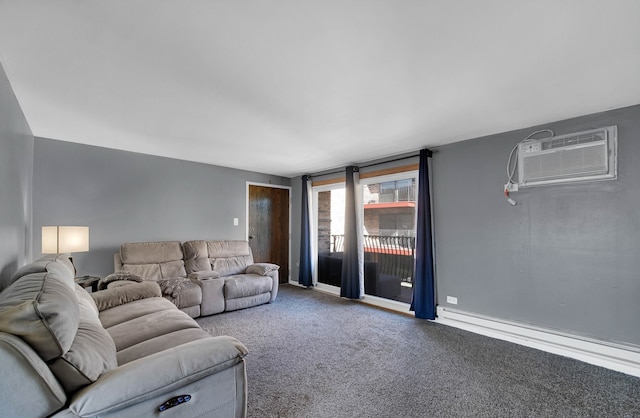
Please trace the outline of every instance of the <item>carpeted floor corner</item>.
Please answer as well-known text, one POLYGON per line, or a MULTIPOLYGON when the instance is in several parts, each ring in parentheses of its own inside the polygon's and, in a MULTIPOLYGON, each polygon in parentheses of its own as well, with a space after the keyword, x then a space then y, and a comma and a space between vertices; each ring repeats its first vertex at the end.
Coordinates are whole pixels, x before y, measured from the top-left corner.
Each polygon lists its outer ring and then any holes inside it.
POLYGON ((198 323, 212 335, 232 335, 247 345, 248 416, 293 418, 314 417, 640 417, 640 379, 570 359, 449 327, 382 310, 311 290, 286 285, 281 288, 276 302, 256 307, 197 319, 198 323))

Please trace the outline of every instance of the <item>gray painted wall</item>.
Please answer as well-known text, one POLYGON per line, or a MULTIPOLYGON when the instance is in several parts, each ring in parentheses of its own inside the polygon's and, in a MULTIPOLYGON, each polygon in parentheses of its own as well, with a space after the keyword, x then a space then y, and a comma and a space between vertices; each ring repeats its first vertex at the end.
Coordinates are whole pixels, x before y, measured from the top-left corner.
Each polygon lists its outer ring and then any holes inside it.
POLYGON ((31 256, 32 202, 32 184, 34 141, 33 136, 2 66, 0 64, 0 282, 9 279, 18 268, 30 260, 31 256))
POLYGON ((434 206, 438 303, 446 306, 446 295, 458 297, 456 309, 506 320, 514 321, 604 340, 640 345, 640 222, 640 156, 640 105, 467 141, 439 148, 433 159, 434 206), (559 135, 609 125, 618 125, 618 181, 531 188, 512 194, 519 204, 512 208, 502 195, 502 186, 506 181, 506 163, 511 148, 534 130, 545 128, 552 129, 559 135))
MULTIPOLYGON (((432 161, 432 173, 436 251, 437 298, 439 305, 465 312, 586 337, 640 346, 640 329, 637 325, 640 312, 640 166, 634 161, 640 158, 640 105, 438 147, 432 161), (533 131, 544 128, 553 129, 558 135, 609 125, 618 125, 618 180, 583 184, 547 186, 526 189, 512 195, 519 203, 514 207, 508 204, 501 191, 506 179, 506 161, 513 146, 533 131), (459 305, 447 305, 446 296, 457 296, 459 305)), ((298 269, 294 266, 299 257, 300 221, 300 177, 292 179, 293 214, 292 245, 292 280, 298 280, 298 269)))
POLYGON ((34 193, 34 246, 36 254, 41 252, 41 225, 88 225, 90 229, 90 252, 74 254, 74 260, 79 274, 105 275, 113 272, 113 255, 122 243, 161 240, 224 239, 246 239, 246 182, 269 183, 289 186, 290 180, 286 178, 216 166, 41 138, 35 138, 34 193), (233 218, 239 218, 240 226, 233 226, 233 218))

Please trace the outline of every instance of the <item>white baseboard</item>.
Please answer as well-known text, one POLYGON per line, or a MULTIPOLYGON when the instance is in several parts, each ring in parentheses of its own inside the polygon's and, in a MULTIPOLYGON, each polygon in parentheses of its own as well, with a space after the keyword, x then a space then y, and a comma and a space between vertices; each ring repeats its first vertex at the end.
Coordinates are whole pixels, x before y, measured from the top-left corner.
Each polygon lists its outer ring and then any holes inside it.
MULTIPOLYGON (((411 314, 409 311, 409 304, 371 295, 365 295, 363 299, 357 301, 360 302, 404 314, 411 314)), ((340 297, 340 288, 335 286, 327 285, 319 282, 313 289, 340 297)))
POLYGON ((519 324, 506 322, 492 318, 482 317, 438 306, 436 322, 491 337, 571 358, 634 376, 640 377, 640 349, 636 347, 625 346, 558 333, 540 328, 530 327, 519 324))
MULTIPOLYGON (((321 291, 325 293, 327 293, 338 296, 340 295, 340 289, 337 287, 332 286, 323 284, 322 283, 318 283, 314 285, 316 286, 312 286, 311 289, 321 291)), ((301 284, 297 281, 289 280, 289 284, 299 287, 304 288, 308 288, 308 287, 301 284)))
POLYGON ((307 286, 302 285, 297 281, 295 281, 291 279, 289 279, 288 284, 293 285, 299 287, 306 288, 307 286))
POLYGON ((318 282, 314 287, 313 289, 319 291, 337 296, 339 297, 340 295, 340 288, 335 286, 328 285, 318 282))
POLYGON ((413 312, 409 312, 410 304, 389 299, 370 295, 365 295, 361 302, 371 305, 393 311, 406 315, 414 316, 413 312))

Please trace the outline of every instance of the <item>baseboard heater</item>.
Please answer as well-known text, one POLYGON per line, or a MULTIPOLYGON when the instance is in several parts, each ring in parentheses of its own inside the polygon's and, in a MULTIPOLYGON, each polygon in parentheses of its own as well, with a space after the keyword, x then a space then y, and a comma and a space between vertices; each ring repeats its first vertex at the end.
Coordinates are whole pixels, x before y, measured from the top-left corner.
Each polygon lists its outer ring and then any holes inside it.
POLYGON ((462 329, 486 336, 503 340, 582 361, 588 363, 638 377, 640 377, 640 347, 620 344, 587 338, 555 331, 478 315, 438 306, 436 322, 462 329))

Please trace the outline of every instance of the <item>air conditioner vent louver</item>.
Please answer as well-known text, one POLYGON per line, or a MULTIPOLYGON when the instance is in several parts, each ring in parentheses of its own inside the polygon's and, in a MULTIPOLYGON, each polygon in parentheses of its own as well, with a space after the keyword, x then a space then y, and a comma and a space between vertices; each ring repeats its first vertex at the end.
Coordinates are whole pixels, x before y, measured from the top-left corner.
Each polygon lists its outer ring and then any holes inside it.
POLYGON ((542 148, 543 150, 555 148, 561 148, 566 146, 587 143, 597 141, 601 141, 606 139, 606 135, 601 132, 594 132, 594 133, 578 135, 570 135, 563 138, 555 138, 542 143, 542 148))
POLYGON ((520 144, 518 148, 519 186, 523 187, 536 185, 582 181, 613 179, 617 178, 617 131, 616 126, 604 128, 546 139, 536 140, 529 140, 520 144))

